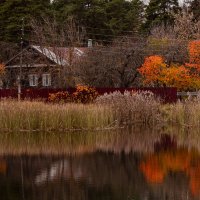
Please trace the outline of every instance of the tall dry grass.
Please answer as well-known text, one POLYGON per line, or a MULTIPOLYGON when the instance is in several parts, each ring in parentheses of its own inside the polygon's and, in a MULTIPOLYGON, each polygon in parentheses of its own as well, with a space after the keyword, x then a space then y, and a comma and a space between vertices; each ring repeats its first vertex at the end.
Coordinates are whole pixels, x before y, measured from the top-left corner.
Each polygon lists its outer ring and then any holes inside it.
POLYGON ((24 130, 51 131, 55 130, 58 131, 62 131, 72 129, 98 129, 104 128, 110 125, 114 120, 113 115, 111 109, 105 106, 103 107, 99 105, 94 105, 72 104, 48 104, 41 102, 34 102, 24 101, 20 102, 16 101, 6 100, 0 102, 0 131, 20 131, 24 130))
POLYGON ((177 101, 177 103, 171 104, 164 104, 150 92, 146 91, 142 92, 134 92, 136 93, 126 92, 123 94, 119 92, 115 92, 110 94, 106 94, 99 97, 96 101, 97 104, 105 105, 109 105, 113 111, 114 118, 118 121, 119 124, 129 124, 133 125, 138 124, 154 126, 170 126, 189 127, 200 129, 200 92, 195 99, 190 97, 183 101, 177 101))
POLYGON ((163 117, 163 121, 169 125, 171 124, 172 125, 185 127, 190 128, 200 129, 200 98, 196 97, 198 98, 190 99, 191 98, 184 100, 186 101, 179 101, 175 104, 173 104, 163 105, 161 108, 161 112, 163 117))
POLYGON ((0 132, 7 131, 13 132, 24 131, 61 131, 61 132, 69 130, 94 130, 132 126, 142 125, 143 126, 168 126, 172 125, 186 127, 191 127, 200 128, 200 97, 193 99, 188 99, 184 101, 173 104, 163 104, 150 92, 134 92, 136 93, 126 92, 123 94, 119 92, 115 92, 110 94, 106 94, 97 98, 94 104, 50 104, 42 102, 38 102, 6 100, 0 101, 0 132))
POLYGON ((36 102, 24 101, 20 102, 12 100, 6 100, 0 101, 0 131, 21 131, 25 130, 45 131, 65 131, 71 129, 101 129, 117 127, 121 126, 142 124, 147 125, 153 125, 155 124, 159 114, 159 108, 160 102, 149 92, 134 93, 126 92, 123 95, 119 92, 115 92, 111 94, 106 94, 98 98, 94 104, 72 104, 68 103, 64 104, 49 104, 42 102, 36 102))
POLYGON ((151 92, 147 91, 139 92, 132 92, 126 91, 123 95, 121 92, 117 91, 110 94, 104 94, 104 95, 97 98, 96 103, 102 105, 110 106, 113 111, 114 116, 118 123, 119 124, 132 125, 139 124, 148 125, 152 125, 152 126, 157 124, 159 119, 160 119, 160 109, 161 103, 159 99, 155 97, 155 95, 151 92))

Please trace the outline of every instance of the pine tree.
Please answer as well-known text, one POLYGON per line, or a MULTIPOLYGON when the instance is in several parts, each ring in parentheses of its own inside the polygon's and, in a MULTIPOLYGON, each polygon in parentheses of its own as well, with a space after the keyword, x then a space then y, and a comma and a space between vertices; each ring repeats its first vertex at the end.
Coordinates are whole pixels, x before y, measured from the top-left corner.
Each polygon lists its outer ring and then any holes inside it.
POLYGON ((127 18, 131 19, 130 20, 130 24, 133 26, 131 28, 133 32, 138 33, 140 32, 144 21, 145 6, 143 2, 144 1, 138 0, 132 0, 131 3, 131 9, 127 14, 127 18))
POLYGON ((0 3, 0 40, 3 41, 19 42, 21 35, 21 30, 22 18, 24 18, 25 24, 25 34, 27 38, 29 36, 30 30, 29 25, 31 18, 36 17, 38 17, 46 12, 50 2, 49 0, 5 0, 0 3))
POLYGON ((178 0, 150 0, 148 7, 147 5, 146 14, 146 21, 144 27, 144 28, 148 30, 150 28, 156 25, 164 24, 165 26, 169 24, 173 23, 173 13, 177 13, 180 9, 179 5, 178 0))
POLYGON ((193 0, 190 4, 190 8, 194 15, 194 19, 196 20, 200 20, 200 0, 193 0))
POLYGON ((113 36, 122 35, 127 33, 127 31, 133 31, 133 30, 137 32, 140 28, 141 24, 143 21, 144 5, 142 0, 134 0, 130 1, 122 0, 89 0, 91 1, 85 0, 56 0, 53 5, 56 15, 61 22, 66 19, 70 16, 72 16, 82 25, 87 29, 88 37, 96 39, 105 40, 112 40, 113 36))
POLYGON ((106 11, 108 20, 107 23, 108 27, 109 27, 113 30, 115 35, 121 34, 120 35, 124 34, 124 32, 129 31, 138 31, 140 26, 142 22, 142 15, 144 11, 144 4, 139 0, 128 1, 122 0, 114 0, 107 3, 106 4, 106 11))

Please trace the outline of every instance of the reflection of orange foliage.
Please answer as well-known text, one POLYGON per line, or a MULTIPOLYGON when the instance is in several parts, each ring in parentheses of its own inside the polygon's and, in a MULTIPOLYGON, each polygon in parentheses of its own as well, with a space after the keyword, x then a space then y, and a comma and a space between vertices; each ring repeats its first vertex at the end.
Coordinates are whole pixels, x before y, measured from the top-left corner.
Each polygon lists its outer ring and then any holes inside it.
POLYGON ((162 183, 164 180, 164 176, 170 171, 176 172, 177 171, 182 171, 186 173, 190 178, 190 188, 193 195, 199 195, 200 193, 200 155, 197 155, 196 152, 191 151, 191 152, 188 151, 184 149, 177 149, 179 150, 169 151, 164 151, 156 153, 152 155, 148 156, 148 158, 140 164, 140 168, 149 183, 162 183))
POLYGON ((148 182, 153 183, 162 183, 164 179, 165 174, 163 169, 160 166, 159 160, 160 159, 151 157, 145 162, 141 163, 140 167, 142 171, 145 175, 146 178, 148 182))
POLYGON ((188 172, 188 173, 190 177, 190 188, 193 195, 199 195, 200 193, 200 162, 199 165, 193 168, 190 168, 188 172))
POLYGON ((7 166, 5 161, 4 160, 0 160, 0 173, 5 174, 6 172, 7 166))
POLYGON ((176 171, 184 171, 188 169, 191 159, 191 156, 187 153, 188 152, 184 150, 182 151, 170 152, 170 151, 165 153, 164 152, 162 156, 163 160, 163 164, 167 170, 176 171))

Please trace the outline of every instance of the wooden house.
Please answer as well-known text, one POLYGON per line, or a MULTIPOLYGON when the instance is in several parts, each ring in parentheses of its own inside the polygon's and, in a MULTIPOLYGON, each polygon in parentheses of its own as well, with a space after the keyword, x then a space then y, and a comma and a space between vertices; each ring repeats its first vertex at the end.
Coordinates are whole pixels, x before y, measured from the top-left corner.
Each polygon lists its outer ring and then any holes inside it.
POLYGON ((79 48, 49 47, 43 47, 34 45, 30 45, 24 49, 8 61, 5 64, 5 69, 6 73, 2 81, 3 88, 16 88, 20 80, 22 88, 45 88, 49 87, 54 88, 58 88, 67 87, 68 85, 69 79, 73 77, 73 68, 75 67, 75 63, 80 62, 87 48, 79 48))

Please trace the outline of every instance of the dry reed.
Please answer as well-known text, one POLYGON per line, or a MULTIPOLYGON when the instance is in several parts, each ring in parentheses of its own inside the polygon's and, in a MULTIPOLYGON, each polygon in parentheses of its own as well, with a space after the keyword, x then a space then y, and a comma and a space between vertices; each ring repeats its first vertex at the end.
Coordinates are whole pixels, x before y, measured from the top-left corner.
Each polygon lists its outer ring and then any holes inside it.
POLYGON ((196 98, 194 99, 188 99, 184 101, 179 101, 175 104, 173 104, 163 105, 161 108, 161 112, 163 116, 163 121, 169 125, 173 125, 185 127, 198 128, 199 130, 200 126, 200 99, 196 98))
POLYGON ((97 98, 96 103, 102 105, 108 105, 112 108, 115 118, 118 122, 121 126, 121 124, 132 125, 139 124, 155 126, 158 122, 158 119, 160 119, 160 113, 159 109, 161 105, 159 99, 155 97, 153 93, 148 91, 138 92, 133 92, 125 91, 124 95, 121 92, 117 91, 110 94, 104 94, 104 95, 97 98))
POLYGON ((38 102, 22 101, 20 102, 12 100, 4 100, 0 101, 0 131, 3 132, 8 131, 12 132, 25 131, 44 131, 42 132, 51 131, 62 132, 70 130, 99 130, 111 128, 126 127, 127 125, 160 126, 168 126, 173 125, 185 127, 193 127, 200 128, 200 98, 191 99, 173 104, 163 104, 150 92, 139 92, 131 93, 126 91, 123 95, 119 92, 115 92, 111 94, 106 94, 97 98, 96 102, 93 104, 50 104, 42 102, 38 102))
POLYGON ((41 102, 32 102, 26 101, 20 102, 8 100, 0 101, 0 131, 21 131, 25 130, 44 131, 63 131, 71 129, 99 129, 104 128, 108 126, 113 123, 113 116, 111 110, 107 106, 102 107, 99 105, 94 105, 72 104, 48 104, 41 102))

